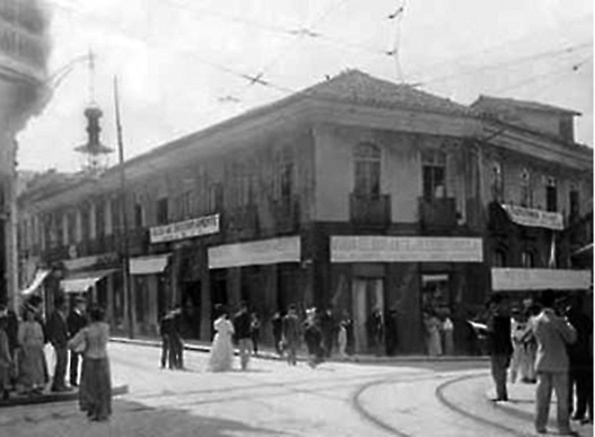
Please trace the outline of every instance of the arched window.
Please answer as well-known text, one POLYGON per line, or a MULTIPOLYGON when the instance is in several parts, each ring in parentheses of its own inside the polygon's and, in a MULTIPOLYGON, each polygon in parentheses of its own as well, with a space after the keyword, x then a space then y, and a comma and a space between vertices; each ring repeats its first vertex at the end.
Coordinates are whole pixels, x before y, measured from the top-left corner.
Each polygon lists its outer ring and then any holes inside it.
POLYGON ((506 265, 506 253, 503 249, 499 248, 501 249, 497 249, 493 252, 492 261, 493 267, 505 267, 506 265))
POLYGON ((354 190, 356 195, 371 197, 378 197, 380 193, 381 159, 381 152, 379 146, 368 142, 357 145, 354 151, 355 175, 354 174, 355 184, 354 190))
POLYGON ((500 161, 494 161, 492 164, 492 178, 491 182, 492 196, 492 200, 499 202, 503 201, 504 189, 502 171, 502 165, 500 161))
POLYGON ((527 168, 523 168, 521 172, 521 197, 520 202, 521 206, 526 207, 532 207, 532 201, 531 178, 531 174, 527 168))
POLYGON ((533 252, 529 250, 526 250, 521 253, 521 263, 522 267, 527 268, 534 268, 535 266, 535 257, 533 252))

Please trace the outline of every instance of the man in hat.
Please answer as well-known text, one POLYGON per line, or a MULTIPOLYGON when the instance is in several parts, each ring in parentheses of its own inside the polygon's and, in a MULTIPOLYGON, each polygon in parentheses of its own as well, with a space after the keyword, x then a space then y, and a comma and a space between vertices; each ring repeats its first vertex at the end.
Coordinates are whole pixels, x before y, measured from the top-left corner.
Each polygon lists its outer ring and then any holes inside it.
POLYGON ((242 301, 240 304, 240 310, 235 316, 233 321, 236 339, 237 341, 240 355, 241 369, 246 370, 250 359, 250 355, 253 348, 251 336, 251 319, 246 301, 242 301))
MULTIPOLYGON (((70 338, 74 337, 87 323, 87 318, 85 313, 86 309, 86 301, 82 296, 76 297, 74 306, 67 316, 67 324, 70 338)), ((80 353, 72 350, 70 352, 70 363, 69 367, 70 384, 73 388, 78 386, 78 377, 79 357, 80 353)))
POLYGON ((488 303, 487 338, 487 342, 488 352, 491 358, 491 369, 496 389, 496 396, 493 400, 497 402, 504 401, 508 401, 508 396, 506 384, 507 376, 507 370, 510 364, 513 352, 513 348, 511 338, 511 324, 510 317, 502 294, 494 294, 490 299, 488 303))
POLYGON ((65 296, 58 296, 55 302, 55 309, 48 322, 48 338, 53 347, 55 352, 56 362, 51 390, 57 392, 70 391, 65 382, 65 378, 68 353, 67 345, 69 338, 66 310, 67 312, 65 296))

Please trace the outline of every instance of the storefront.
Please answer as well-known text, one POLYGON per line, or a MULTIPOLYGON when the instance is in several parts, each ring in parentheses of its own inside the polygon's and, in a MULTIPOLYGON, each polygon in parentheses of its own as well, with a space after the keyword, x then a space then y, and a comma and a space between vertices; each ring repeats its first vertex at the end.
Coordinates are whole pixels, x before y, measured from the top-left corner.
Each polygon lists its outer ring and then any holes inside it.
POLYGON ((393 326, 394 332, 385 332, 385 336, 391 336, 396 345, 395 350, 401 353, 424 353, 424 330, 422 322, 422 312, 426 311, 438 314, 452 314, 457 303, 464 301, 469 293, 469 284, 475 281, 469 278, 472 269, 478 274, 478 264, 483 262, 483 247, 481 238, 434 237, 364 236, 331 236, 330 255, 333 296, 331 301, 335 314, 351 316, 354 328, 355 352, 369 353, 372 345, 370 322, 372 312, 378 309, 384 318, 384 326, 393 326))

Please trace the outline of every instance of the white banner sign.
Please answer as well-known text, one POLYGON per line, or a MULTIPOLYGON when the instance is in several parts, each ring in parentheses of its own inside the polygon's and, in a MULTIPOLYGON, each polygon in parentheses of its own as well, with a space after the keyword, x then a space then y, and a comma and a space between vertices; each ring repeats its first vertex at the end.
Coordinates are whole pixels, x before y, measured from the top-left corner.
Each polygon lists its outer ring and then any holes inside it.
POLYGON ((331 262, 342 263, 365 262, 483 262, 483 256, 482 239, 478 238, 440 237, 404 237, 382 236, 332 236, 331 241, 331 262))
POLYGON ((288 237, 265 240, 212 247, 208 249, 209 269, 272 264, 287 262, 300 262, 301 258, 301 245, 299 236, 288 237))
POLYGON ((542 290, 548 289, 559 290, 574 290, 589 289, 592 282, 592 275, 590 271, 586 270, 541 269, 505 268, 492 268, 491 272, 492 278, 492 291, 509 291, 514 290, 519 291, 542 290))
POLYGON ((219 220, 219 214, 215 214, 185 221, 150 228, 150 243, 159 243, 184 239, 205 235, 217 233, 220 229, 219 220))
POLYGON ((130 259, 129 270, 131 275, 141 275, 162 273, 166 268, 171 254, 161 254, 163 255, 148 256, 144 257, 132 258, 130 259))
POLYGON ((563 230, 563 217, 561 213, 543 211, 541 210, 526 208, 514 205, 504 204, 502 206, 508 214, 512 221, 520 225, 532 227, 539 227, 556 230, 563 230))

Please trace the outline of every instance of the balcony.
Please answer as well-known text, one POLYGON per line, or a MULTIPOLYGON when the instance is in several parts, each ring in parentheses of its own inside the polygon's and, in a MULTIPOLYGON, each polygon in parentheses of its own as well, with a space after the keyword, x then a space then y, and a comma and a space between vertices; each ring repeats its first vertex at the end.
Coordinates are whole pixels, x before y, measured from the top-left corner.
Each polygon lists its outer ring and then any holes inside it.
POLYGON ((456 200, 453 198, 437 198, 429 199, 421 197, 423 198, 419 198, 419 211, 420 223, 423 229, 428 230, 444 230, 456 227, 457 221, 456 200))
POLYGON ((391 204, 389 195, 382 195, 374 197, 358 195, 353 192, 350 196, 350 221, 354 224, 362 226, 385 227, 389 225, 391 221, 391 204))

